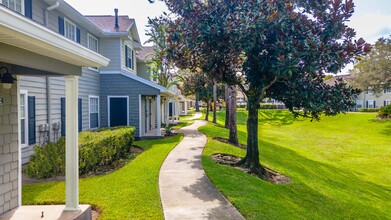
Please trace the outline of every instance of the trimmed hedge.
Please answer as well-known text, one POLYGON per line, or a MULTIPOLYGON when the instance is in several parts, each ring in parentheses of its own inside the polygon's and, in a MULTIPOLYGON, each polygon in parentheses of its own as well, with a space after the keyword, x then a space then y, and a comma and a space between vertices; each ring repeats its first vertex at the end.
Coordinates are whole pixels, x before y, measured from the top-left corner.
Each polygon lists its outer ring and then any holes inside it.
POLYGON ((358 111, 361 112, 379 112, 379 109, 377 108, 358 108, 358 111))
POLYGON ((273 104, 260 104, 260 109, 277 109, 277 105, 273 104))
MULTIPOLYGON (((101 166, 107 166, 112 164, 113 162, 122 158, 126 158, 131 154, 130 149, 134 140, 134 135, 135 129, 132 127, 115 127, 117 128, 102 129, 96 132, 86 131, 79 133, 79 173, 84 174, 96 171, 101 166)), ((27 175, 34 178, 47 178, 65 174, 65 138, 62 137, 57 143, 52 143, 42 146, 35 146, 35 152, 32 156, 26 170, 27 175)))

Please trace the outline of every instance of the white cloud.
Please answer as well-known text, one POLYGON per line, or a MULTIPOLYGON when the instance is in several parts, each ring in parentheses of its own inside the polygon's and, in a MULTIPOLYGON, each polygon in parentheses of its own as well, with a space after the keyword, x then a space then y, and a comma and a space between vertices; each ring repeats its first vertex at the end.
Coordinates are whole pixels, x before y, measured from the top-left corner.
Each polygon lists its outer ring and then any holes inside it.
POLYGON ((361 13, 353 16, 348 24, 349 26, 354 28, 357 33, 356 37, 363 37, 367 42, 374 43, 378 38, 383 37, 388 37, 391 33, 391 15, 384 14, 368 13, 361 13))

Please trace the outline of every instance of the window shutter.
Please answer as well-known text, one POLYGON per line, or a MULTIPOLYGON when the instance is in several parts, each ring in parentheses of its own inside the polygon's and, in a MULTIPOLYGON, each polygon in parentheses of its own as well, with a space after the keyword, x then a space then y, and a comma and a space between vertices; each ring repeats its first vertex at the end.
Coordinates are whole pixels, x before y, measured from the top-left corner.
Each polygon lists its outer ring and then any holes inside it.
POLYGON ((63 18, 59 16, 58 19, 59 32, 61 35, 65 35, 64 22, 64 18, 63 18))
POLYGON ((61 98, 61 136, 65 136, 65 98, 61 98))
POLYGON ((128 52, 128 48, 125 44, 125 59, 126 67, 129 67, 128 52))
POLYGON ((32 0, 24 0, 25 14, 25 16, 31 19, 32 19, 32 0))
POLYGON ((78 28, 76 28, 76 41, 79 43, 81 43, 81 36, 80 29, 78 28))
POLYGON ((78 100, 78 131, 81 132, 82 130, 82 100, 80 97, 78 100))
POLYGON ((28 133, 29 137, 28 144, 31 145, 36 143, 36 116, 35 102, 35 97, 33 96, 28 96, 28 133))
POLYGON ((366 108, 368 108, 368 101, 366 101, 366 108))
POLYGON ((134 69, 134 50, 131 50, 131 69, 135 70, 134 69))
POLYGON ((373 101, 373 108, 376 108, 376 101, 373 101))

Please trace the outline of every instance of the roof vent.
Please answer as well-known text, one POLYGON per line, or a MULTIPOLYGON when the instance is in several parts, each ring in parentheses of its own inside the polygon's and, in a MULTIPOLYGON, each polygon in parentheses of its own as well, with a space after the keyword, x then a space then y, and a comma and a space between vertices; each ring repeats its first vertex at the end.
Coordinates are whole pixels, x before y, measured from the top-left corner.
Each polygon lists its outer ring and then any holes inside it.
POLYGON ((115 15, 115 27, 118 31, 119 28, 118 19, 118 9, 116 8, 114 9, 115 15))

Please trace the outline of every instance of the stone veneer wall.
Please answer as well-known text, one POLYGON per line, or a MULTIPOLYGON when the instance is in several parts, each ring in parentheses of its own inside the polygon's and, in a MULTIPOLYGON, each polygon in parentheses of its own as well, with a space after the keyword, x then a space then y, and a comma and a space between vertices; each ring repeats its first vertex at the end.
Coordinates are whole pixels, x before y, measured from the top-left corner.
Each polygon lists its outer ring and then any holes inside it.
POLYGON ((0 214, 4 213, 18 206, 18 109, 17 86, 13 85, 11 89, 7 90, 3 88, 2 84, 0 84, 0 97, 3 98, 3 104, 0 104, 0 214))

